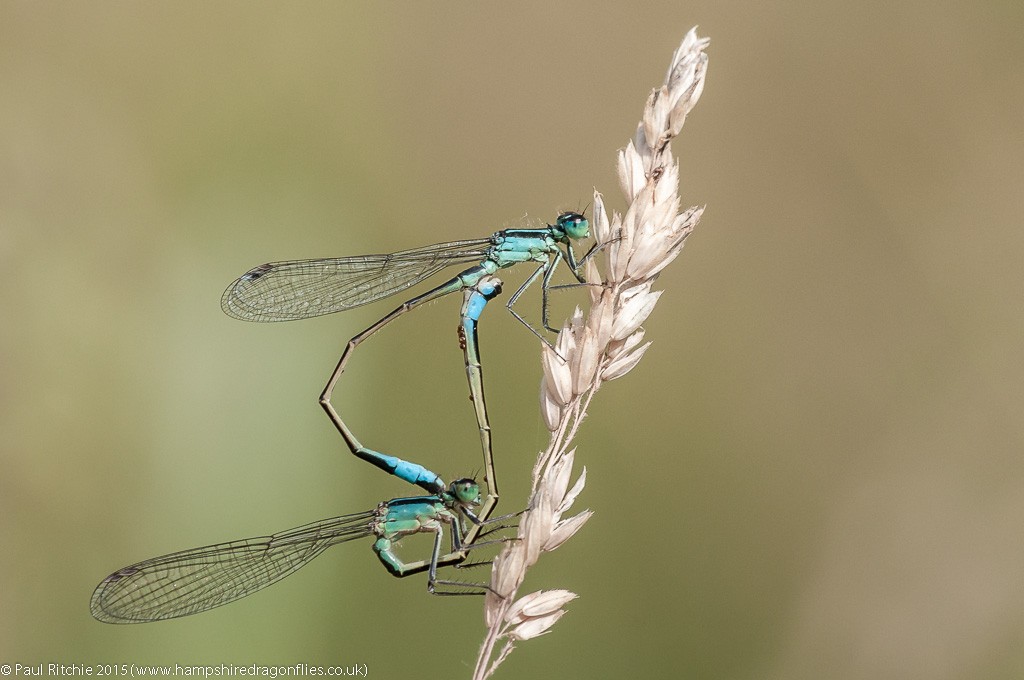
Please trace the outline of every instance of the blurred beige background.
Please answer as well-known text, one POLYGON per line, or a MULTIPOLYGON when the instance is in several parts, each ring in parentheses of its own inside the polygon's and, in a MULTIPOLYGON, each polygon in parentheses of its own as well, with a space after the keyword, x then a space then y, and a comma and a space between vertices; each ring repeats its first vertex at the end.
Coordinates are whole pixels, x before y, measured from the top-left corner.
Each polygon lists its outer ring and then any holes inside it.
MULTIPOLYGON (((1024 4, 1019 2, 529 3, 33 3, 2 1, 0 17, 0 663, 367 664, 371 677, 468 677, 483 630, 478 600, 428 597, 422 579, 393 580, 362 543, 334 549, 303 571, 259 595, 204 615, 148 626, 102 626, 87 613, 90 593, 102 576, 128 563, 177 549, 269 532, 370 506, 410 490, 349 456, 315 401, 345 341, 391 305, 293 324, 252 325, 225 318, 217 301, 227 282, 267 260, 379 252, 487 234, 525 213, 544 218, 588 204, 594 186, 621 210, 613 163, 684 32, 694 24, 712 38, 708 84, 680 139, 684 203, 708 205, 702 225, 660 283, 666 292, 647 329, 654 346, 636 372, 600 392, 578 446, 590 480, 581 502, 598 513, 580 535, 533 570, 528 588, 570 587, 582 596, 549 636, 522 644, 497 677, 807 679, 1024 677, 1024 393, 1021 360, 1024 276, 1024 4)), ((338 402, 366 444, 421 461, 448 478, 477 471, 479 455, 453 335, 456 300, 418 311, 369 345, 343 381, 338 402)), ((503 496, 508 509, 524 501, 532 456, 547 440, 535 401, 540 373, 536 343, 505 313, 484 321, 482 340, 503 496)))

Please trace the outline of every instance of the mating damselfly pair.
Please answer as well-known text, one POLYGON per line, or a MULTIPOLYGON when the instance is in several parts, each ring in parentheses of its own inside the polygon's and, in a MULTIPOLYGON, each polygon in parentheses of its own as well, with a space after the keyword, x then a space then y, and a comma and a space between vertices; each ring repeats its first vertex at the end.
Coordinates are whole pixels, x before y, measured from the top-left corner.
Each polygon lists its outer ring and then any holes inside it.
POLYGON ((550 331, 547 296, 558 265, 564 262, 576 280, 583 284, 582 265, 597 246, 578 260, 571 244, 589 237, 589 222, 581 213, 565 212, 547 226, 502 230, 486 238, 442 243, 389 254, 268 263, 252 269, 230 285, 222 297, 222 310, 236 319, 262 322, 296 320, 352 309, 397 294, 452 266, 472 264, 449 280, 410 299, 349 340, 320 397, 320 403, 354 455, 428 493, 424 495, 383 501, 374 510, 326 519, 272 535, 211 545, 149 559, 120 569, 104 579, 94 591, 90 605, 93 617, 108 623, 134 623, 160 620, 197 613, 237 600, 290 575, 331 546, 359 538, 374 537, 373 550, 390 573, 400 577, 427 571, 429 592, 449 595, 482 594, 488 586, 438 578, 438 567, 463 563, 492 525, 506 518, 490 518, 499 500, 476 327, 486 304, 501 292, 502 281, 494 276, 499 270, 526 262, 537 262, 537 268, 510 297, 506 305, 510 312, 543 341, 547 339, 512 308, 517 300, 536 280, 541 279, 543 328, 550 331), (480 486, 474 479, 462 478, 448 484, 425 466, 369 449, 359 442, 333 406, 330 399, 352 353, 360 344, 399 317, 425 303, 462 291, 459 335, 464 354, 471 397, 479 429, 487 494, 482 500, 480 486), (434 534, 430 558, 406 563, 393 550, 398 539, 416 533, 434 534), (450 550, 442 555, 444 525, 450 526, 450 550))

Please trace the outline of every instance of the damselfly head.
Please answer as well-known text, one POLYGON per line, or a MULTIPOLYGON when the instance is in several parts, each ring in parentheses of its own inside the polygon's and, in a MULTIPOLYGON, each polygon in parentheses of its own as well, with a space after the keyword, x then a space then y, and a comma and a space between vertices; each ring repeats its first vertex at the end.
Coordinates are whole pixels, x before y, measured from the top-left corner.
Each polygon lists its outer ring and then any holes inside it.
POLYGON ((479 485, 474 479, 466 478, 454 480, 450 485, 449 492, 458 502, 468 505, 479 505, 480 501, 480 489, 479 485))
POLYGON ((570 239, 577 240, 586 239, 589 235, 589 221, 582 214, 575 212, 565 212, 558 216, 555 226, 562 230, 570 239))

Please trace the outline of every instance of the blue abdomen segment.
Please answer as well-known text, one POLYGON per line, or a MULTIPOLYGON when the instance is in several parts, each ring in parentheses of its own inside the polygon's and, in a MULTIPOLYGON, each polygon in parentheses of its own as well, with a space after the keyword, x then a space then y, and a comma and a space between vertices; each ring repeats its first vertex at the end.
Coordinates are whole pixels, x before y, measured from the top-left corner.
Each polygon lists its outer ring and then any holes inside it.
POLYGON ((488 301, 500 294, 501 290, 500 282, 486 281, 478 284, 466 305, 464 315, 467 319, 478 322, 488 301))
POLYGON ((410 462, 397 457, 383 454, 362 447, 357 451, 356 455, 383 470, 407 482, 418 486, 432 493, 441 493, 445 491, 446 485, 440 477, 420 464, 410 462))

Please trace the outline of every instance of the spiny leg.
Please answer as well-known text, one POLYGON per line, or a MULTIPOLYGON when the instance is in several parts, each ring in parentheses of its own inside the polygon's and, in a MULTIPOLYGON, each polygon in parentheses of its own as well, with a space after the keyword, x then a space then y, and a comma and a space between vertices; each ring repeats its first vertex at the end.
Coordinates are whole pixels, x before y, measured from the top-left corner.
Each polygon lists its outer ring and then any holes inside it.
MULTIPOLYGON (((521 540, 515 536, 504 536, 497 538, 487 538, 499 532, 516 527, 516 524, 502 524, 507 520, 521 517, 527 510, 491 518, 479 526, 473 527, 478 530, 473 538, 473 542, 464 546, 463 551, 468 555, 468 551, 495 545, 503 545, 521 540)), ((457 569, 465 569, 488 565, 492 564, 492 560, 482 560, 471 562, 458 562, 453 565, 457 569)))
MULTIPOLYGON (((552 328, 549 323, 549 306, 548 293, 551 280, 556 270, 557 263, 561 258, 561 250, 555 258, 553 266, 549 266, 542 280, 542 324, 545 329, 552 332, 557 333, 558 329, 552 328)), ((578 275, 573 267, 573 274, 578 275)))
POLYGON ((594 244, 578 263, 571 245, 566 246, 566 262, 578 283, 550 285, 554 267, 545 276, 542 283, 542 318, 544 327, 549 331, 557 333, 558 329, 553 328, 548 324, 549 300, 549 292, 553 290, 569 289, 590 286, 605 287, 604 283, 589 283, 580 272, 586 263, 594 256, 611 243, 620 239, 616 238, 605 242, 594 244))
POLYGON ((588 261, 611 244, 622 239, 620 235, 600 243, 595 243, 577 264, 574 252, 571 246, 567 246, 566 250, 567 254, 566 259, 578 283, 568 284, 562 284, 551 286, 547 286, 547 290, 554 290, 576 288, 583 286, 596 286, 605 287, 604 283, 592 283, 587 281, 580 272, 588 261))
MULTIPOLYGON (((485 566, 491 564, 491 560, 485 560, 468 563, 463 562, 471 550, 493 545, 504 544, 518 538, 506 538, 484 541, 476 540, 481 537, 505 528, 509 528, 509 525, 492 526, 509 519, 522 515, 523 511, 485 520, 480 519, 463 506, 461 513, 472 522, 473 526, 468 533, 464 533, 461 518, 457 515, 452 518, 453 529, 452 542, 453 553, 461 554, 461 559, 449 562, 457 568, 485 566), (484 530, 488 525, 493 528, 484 530), (460 533, 464 538, 459 538, 460 533)), ((453 555, 437 558, 440 540, 435 542, 435 553, 432 557, 429 573, 428 591, 433 594, 443 596, 484 595, 490 593, 500 597, 498 593, 485 583, 461 581, 437 578, 437 566, 445 566, 445 560, 453 555), (465 590, 439 590, 438 586, 453 588, 460 588, 465 590)))
POLYGON ((512 308, 521 295, 543 274, 542 283, 542 326, 550 332, 557 333, 560 329, 553 328, 549 322, 549 290, 580 285, 590 285, 579 272, 582 262, 577 264, 572 246, 567 246, 566 254, 559 249, 555 251, 552 257, 543 263, 534 271, 511 297, 506 305, 510 313, 551 349, 555 349, 551 342, 539 331, 512 308), (557 285, 552 287, 550 283, 562 260, 566 262, 572 274, 579 283, 566 286, 557 285))
MULTIPOLYGON (((547 260, 540 265, 512 295, 506 305, 509 312, 521 323, 550 348, 554 350, 552 343, 518 313, 513 307, 516 302, 529 286, 533 284, 539 276, 547 273, 549 269, 554 269, 551 265, 551 261, 547 260)), ((560 253, 555 260, 560 259, 560 253)))
MULTIPOLYGON (((435 540, 434 549, 428 574, 428 591, 433 595, 444 596, 484 595, 488 592, 498 595, 488 584, 465 582, 447 579, 437 579, 437 569, 440 564, 439 557, 441 539, 439 534, 435 540), (441 590, 439 586, 450 588, 463 588, 466 590, 441 590)), ((464 544, 459 546, 460 553, 465 557, 468 550, 481 545, 464 544)))

